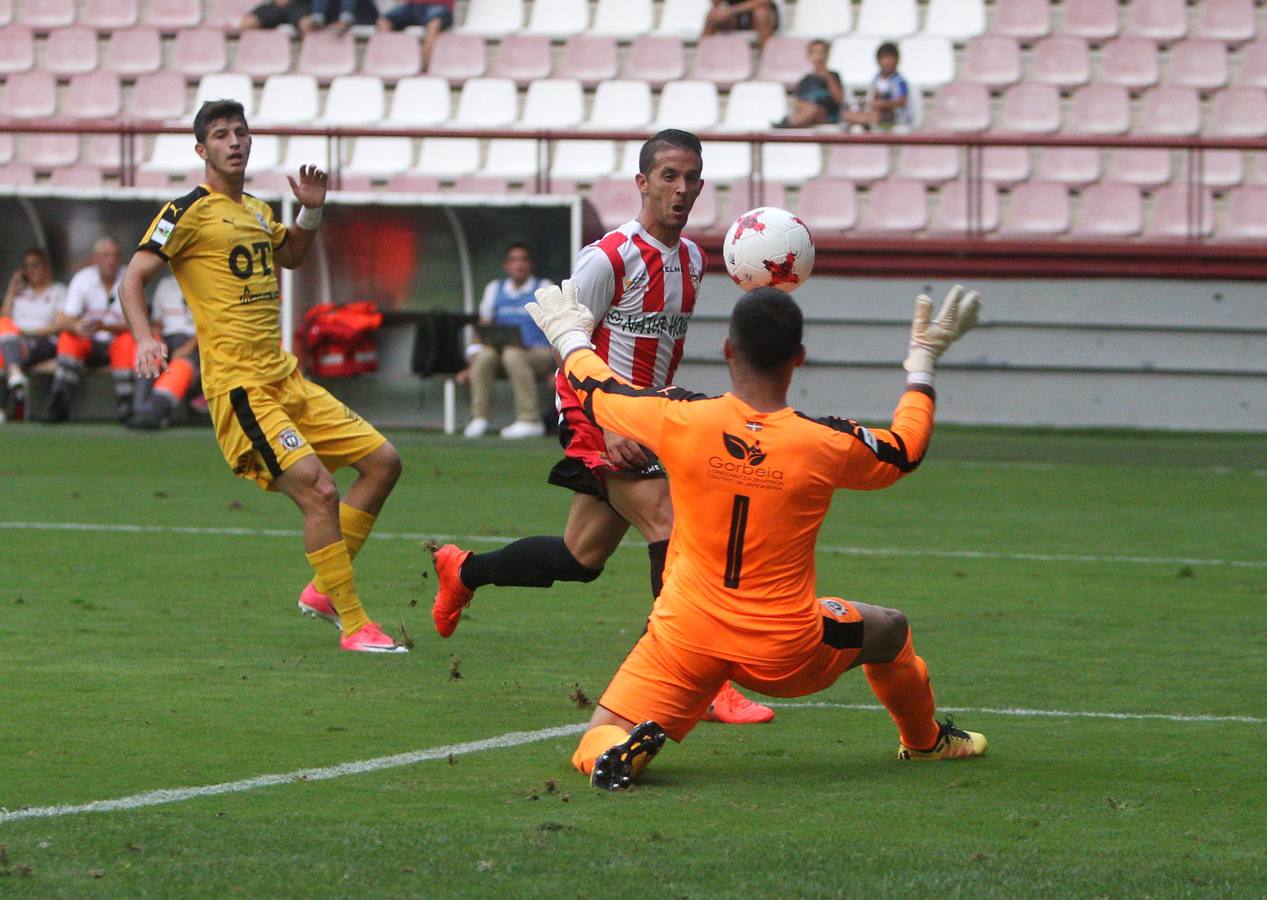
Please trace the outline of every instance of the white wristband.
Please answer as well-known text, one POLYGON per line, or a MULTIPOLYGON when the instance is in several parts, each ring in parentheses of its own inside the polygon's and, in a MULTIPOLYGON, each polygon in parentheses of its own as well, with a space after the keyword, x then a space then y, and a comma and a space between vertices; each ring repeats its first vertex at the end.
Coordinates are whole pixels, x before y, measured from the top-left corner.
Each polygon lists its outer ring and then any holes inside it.
POLYGON ((298 227, 310 231, 314 231, 319 227, 322 217, 322 207, 315 208, 301 207, 301 208, 295 219, 294 224, 298 227))
POLYGON ((578 349, 592 349, 593 345, 588 335, 581 331, 568 331, 559 337, 555 342, 555 348, 559 355, 560 359, 565 359, 574 351, 578 349))
POLYGON ((909 372, 907 376, 906 382, 908 386, 915 384, 931 386, 934 384, 934 377, 932 372, 915 371, 917 372, 909 372))

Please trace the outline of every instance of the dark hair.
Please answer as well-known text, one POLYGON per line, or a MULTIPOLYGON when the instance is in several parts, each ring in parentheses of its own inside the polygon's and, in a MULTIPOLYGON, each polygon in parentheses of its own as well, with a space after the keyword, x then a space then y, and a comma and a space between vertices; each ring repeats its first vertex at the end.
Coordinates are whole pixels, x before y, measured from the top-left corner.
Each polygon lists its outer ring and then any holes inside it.
POLYGON ((885 42, 880 44, 876 51, 876 55, 877 61, 881 55, 891 55, 900 60, 900 54, 897 45, 892 42, 885 42))
POLYGON ((521 241, 517 241, 509 244, 506 248, 505 255, 509 256, 512 251, 521 250, 528 256, 530 260, 533 259, 533 253, 531 247, 526 243, 521 241))
POLYGON ((761 287, 748 292, 736 304, 730 317, 729 337, 732 348, 746 363, 761 371, 777 370, 795 357, 801 347, 803 330, 803 316, 800 308, 786 292, 772 287, 761 287))
POLYGON ((830 50, 830 44, 827 40, 823 39, 814 39, 808 45, 810 49, 816 46, 822 46, 830 50))
POLYGON ((244 106, 238 101, 229 98, 204 102, 195 115, 193 126, 194 135, 199 144, 205 143, 207 135, 207 129, 211 122, 222 119, 240 119, 245 125, 246 121, 244 106))
POLYGON ((641 148, 639 159, 639 172, 645 176, 650 175, 655 163, 655 157, 663 148, 676 148, 691 151, 702 159, 702 147, 698 138, 692 133, 676 129, 665 129, 652 136, 641 148))
POLYGON ((34 256, 41 260, 45 266, 51 270, 51 259, 49 253, 43 247, 30 247, 24 250, 20 258, 23 262, 29 256, 34 256))

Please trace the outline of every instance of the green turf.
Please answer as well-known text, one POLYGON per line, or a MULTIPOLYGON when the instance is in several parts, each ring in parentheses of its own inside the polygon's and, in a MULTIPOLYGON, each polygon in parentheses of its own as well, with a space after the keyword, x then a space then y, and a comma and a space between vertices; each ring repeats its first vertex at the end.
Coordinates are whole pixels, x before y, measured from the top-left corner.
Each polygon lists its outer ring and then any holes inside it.
MULTIPOLYGON (((572 736, 320 782, 296 783, 142 809, 0 823, 0 894, 18 896, 895 896, 1261 896, 1267 893, 1267 723, 956 714, 960 723, 989 734, 987 759, 935 766, 898 763, 893 725, 881 711, 784 707, 771 727, 704 726, 662 755, 631 794, 599 794, 569 770, 572 736)), ((4 525, 0 535, 0 807, 66 805, 364 759, 584 721, 576 696, 595 698, 639 632, 649 604, 644 550, 623 548, 594 585, 482 592, 454 638, 443 642, 430 631, 431 575, 415 542, 397 537, 371 540, 357 566, 369 612, 417 641, 408 658, 339 654, 332 627, 297 616, 293 599, 308 576, 298 537, 30 530, 4 525)), ((1267 442, 1264 437, 942 428, 923 469, 888 492, 842 495, 821 534, 820 591, 904 608, 944 706, 1267 718, 1267 442), (920 549, 994 554, 920 556, 920 549)), ((0 520, 18 522, 296 530, 299 518, 286 501, 230 477, 208 432, 181 429, 140 439, 103 426, 0 428, 0 520)), ((407 472, 380 521, 379 532, 493 537, 558 531, 569 499, 542 479, 557 450, 547 439, 515 445, 396 434, 407 472)), ((847 706, 874 702, 858 672, 814 700, 847 706)))

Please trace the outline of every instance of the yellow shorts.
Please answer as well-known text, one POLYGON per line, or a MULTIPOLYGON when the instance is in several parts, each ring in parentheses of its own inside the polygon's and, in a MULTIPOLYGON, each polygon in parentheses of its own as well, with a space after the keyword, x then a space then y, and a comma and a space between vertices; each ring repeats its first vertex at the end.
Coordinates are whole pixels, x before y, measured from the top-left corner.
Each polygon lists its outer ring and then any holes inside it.
POLYGON ((774 697, 797 697, 821 691, 833 684, 856 660, 862 648, 862 616, 854 605, 838 598, 821 598, 822 638, 810 653, 777 664, 760 666, 687 651, 658 638, 650 630, 642 636, 622 664, 599 702, 607 709, 635 723, 653 719, 675 741, 681 741, 702 718, 720 687, 728 679, 752 690, 774 697))
POLYGON ((355 463, 387 442, 385 437, 360 416, 321 387, 308 381, 297 370, 283 379, 268 384, 237 388, 208 400, 218 443, 226 461, 236 475, 254 480, 262 489, 269 489, 273 481, 297 461, 315 453, 328 471, 355 463))

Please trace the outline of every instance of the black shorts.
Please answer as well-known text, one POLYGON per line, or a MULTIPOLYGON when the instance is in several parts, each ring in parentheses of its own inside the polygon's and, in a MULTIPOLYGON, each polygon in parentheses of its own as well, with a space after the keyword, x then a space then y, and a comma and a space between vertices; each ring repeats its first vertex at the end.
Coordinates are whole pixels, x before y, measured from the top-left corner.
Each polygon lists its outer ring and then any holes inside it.
POLYGON ((606 502, 607 496, 604 479, 604 472, 619 472, 623 475, 640 479, 667 478, 662 463, 645 447, 649 462, 637 469, 619 469, 608 462, 602 452, 602 432, 585 417, 578 408, 565 408, 559 427, 559 439, 565 454, 564 458, 553 466, 547 479, 548 483, 579 493, 594 496, 606 502))
MULTIPOLYGON (((752 12, 745 12, 740 14, 737 18, 735 26, 736 30, 753 30, 753 16, 752 12)), ((779 20, 778 7, 772 5, 775 19, 775 30, 778 30, 779 20)), ((732 5, 736 5, 739 0, 732 0, 732 5)))
POLYGON ((253 8, 250 13, 258 22, 260 28, 270 29, 285 25, 297 26, 300 19, 309 14, 309 3, 305 0, 292 0, 285 6, 280 6, 275 3, 265 3, 253 8))

